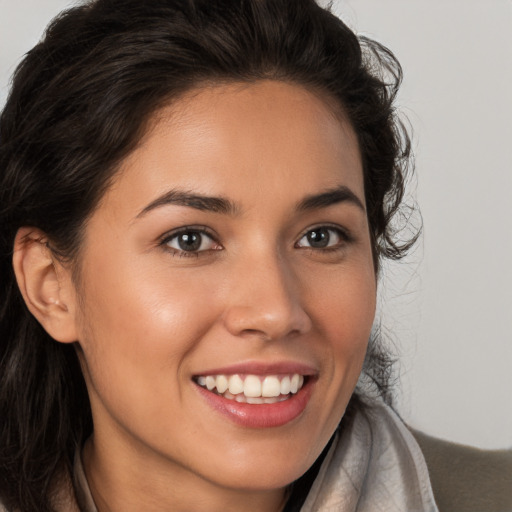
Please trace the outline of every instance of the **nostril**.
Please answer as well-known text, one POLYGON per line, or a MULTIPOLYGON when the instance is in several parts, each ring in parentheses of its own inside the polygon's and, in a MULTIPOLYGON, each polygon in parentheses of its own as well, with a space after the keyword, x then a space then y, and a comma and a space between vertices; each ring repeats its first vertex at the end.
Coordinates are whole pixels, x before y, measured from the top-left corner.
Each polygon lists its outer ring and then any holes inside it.
POLYGON ((258 303, 251 307, 235 306, 230 307, 224 316, 224 323, 228 331, 235 336, 258 339, 265 341, 273 341, 296 336, 309 330, 311 326, 311 321, 308 315, 301 307, 290 304, 285 307, 277 305, 273 309, 271 305, 258 303))

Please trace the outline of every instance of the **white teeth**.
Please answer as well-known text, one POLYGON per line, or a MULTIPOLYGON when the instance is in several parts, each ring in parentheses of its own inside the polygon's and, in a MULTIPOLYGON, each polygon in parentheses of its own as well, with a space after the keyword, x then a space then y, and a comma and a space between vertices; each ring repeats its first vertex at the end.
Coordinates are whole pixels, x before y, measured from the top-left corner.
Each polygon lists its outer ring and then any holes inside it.
POLYGON ((216 386, 218 393, 223 393, 228 389, 229 385, 228 379, 223 375, 219 375, 216 379, 216 386))
POLYGON ((281 381, 280 390, 281 394, 289 394, 291 389, 291 384, 290 377, 286 376, 281 381))
POLYGON ((244 390, 244 383, 241 378, 237 375, 232 375, 229 379, 229 392, 234 395, 236 395, 243 392, 244 390))
POLYGON ((299 374, 288 375, 283 377, 279 377, 275 375, 271 375, 263 377, 256 375, 246 375, 243 380, 239 374, 229 376, 223 375, 215 375, 201 376, 197 378, 197 383, 210 391, 216 390, 217 394, 222 394, 224 397, 238 402, 256 404, 269 403, 273 403, 287 399, 288 395, 297 393, 302 387, 304 383, 304 376, 299 374))
POLYGON ((213 389, 216 387, 216 379, 212 376, 207 376, 206 379, 206 385, 207 389, 211 391, 213 389))
POLYGON ((301 377, 297 374, 294 374, 291 380, 290 389, 291 393, 295 394, 296 392, 297 394, 300 378, 301 377))
POLYGON ((263 404, 264 402, 263 398, 259 397, 247 397, 246 399, 248 404, 263 404))
MULTIPOLYGON (((266 398, 258 397, 247 397, 243 394, 238 394, 233 399, 237 402, 241 403, 258 404, 271 404, 287 400, 289 398, 285 396, 279 397, 270 397, 266 398)), ((226 399, 226 395, 223 395, 226 399)))
MULTIPOLYGON (((267 376, 263 381, 261 388, 261 396, 266 397, 278 397, 281 393, 281 385, 278 378, 274 376, 267 376)), ((286 392, 282 394, 287 394, 286 392)))
POLYGON ((254 398, 255 397, 261 397, 262 393, 262 385, 260 380, 258 376, 252 375, 248 375, 245 379, 243 387, 243 392, 246 397, 254 398))

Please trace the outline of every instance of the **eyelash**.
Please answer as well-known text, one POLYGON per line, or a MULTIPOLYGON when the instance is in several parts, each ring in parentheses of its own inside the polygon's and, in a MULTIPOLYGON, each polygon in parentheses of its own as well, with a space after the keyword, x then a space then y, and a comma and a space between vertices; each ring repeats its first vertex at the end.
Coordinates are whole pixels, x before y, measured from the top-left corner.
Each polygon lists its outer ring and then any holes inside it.
MULTIPOLYGON (((188 226, 179 229, 167 234, 160 240, 159 245, 169 252, 174 256, 187 257, 199 257, 215 251, 221 250, 222 247, 215 237, 208 229, 201 227, 188 226), (186 250, 169 246, 171 242, 186 234, 200 235, 199 248, 204 244, 204 237, 208 237, 213 245, 218 245, 218 248, 211 248, 200 250, 186 250)), ((317 226, 308 228, 299 238, 294 247, 299 249, 325 253, 339 251, 348 243, 353 241, 351 235, 345 230, 337 226, 325 225, 319 225, 317 226), (311 233, 322 231, 329 232, 329 243, 333 232, 340 240, 333 246, 320 247, 302 246, 298 244, 311 233)))
POLYGON ((213 234, 208 230, 203 227, 186 226, 165 235, 158 244, 163 247, 174 256, 187 257, 198 257, 206 253, 222 249, 220 245, 213 234), (214 248, 192 251, 170 247, 170 242, 186 234, 199 234, 201 238, 200 241, 200 245, 203 245, 205 237, 209 238, 213 244, 219 245, 219 248, 214 248))
POLYGON ((352 236, 345 230, 338 226, 326 225, 318 225, 307 229, 300 237, 298 241, 295 245, 296 248, 317 252, 327 253, 336 252, 344 248, 345 245, 353 241, 352 236), (339 240, 334 245, 330 246, 322 247, 300 246, 299 243, 310 234, 321 231, 327 231, 329 234, 329 243, 333 232, 339 240))

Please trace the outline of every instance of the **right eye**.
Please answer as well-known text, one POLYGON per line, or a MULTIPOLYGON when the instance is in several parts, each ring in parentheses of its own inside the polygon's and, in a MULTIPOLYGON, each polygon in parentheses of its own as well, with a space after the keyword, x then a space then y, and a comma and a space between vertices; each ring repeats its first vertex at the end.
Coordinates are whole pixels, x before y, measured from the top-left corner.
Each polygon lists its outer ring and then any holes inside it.
POLYGON ((339 248, 347 238, 345 234, 340 229, 329 226, 320 226, 310 230, 301 237, 297 244, 297 247, 323 250, 322 249, 328 250, 339 248))
POLYGON ((175 232, 166 237, 162 242, 163 245, 169 248, 175 253, 184 256, 199 256, 200 253, 211 250, 217 250, 221 248, 219 244, 208 234, 204 230, 198 229, 186 228, 175 232))

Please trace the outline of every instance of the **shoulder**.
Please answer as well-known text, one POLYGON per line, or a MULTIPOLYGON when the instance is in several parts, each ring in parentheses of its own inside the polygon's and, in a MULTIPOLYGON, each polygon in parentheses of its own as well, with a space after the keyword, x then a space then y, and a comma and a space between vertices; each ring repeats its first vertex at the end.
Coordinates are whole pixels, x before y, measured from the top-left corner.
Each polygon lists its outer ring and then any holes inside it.
POLYGON ((512 450, 483 450, 434 438, 421 432, 410 429, 422 451, 427 464, 434 493, 440 512, 499 512, 512 511, 512 450))

